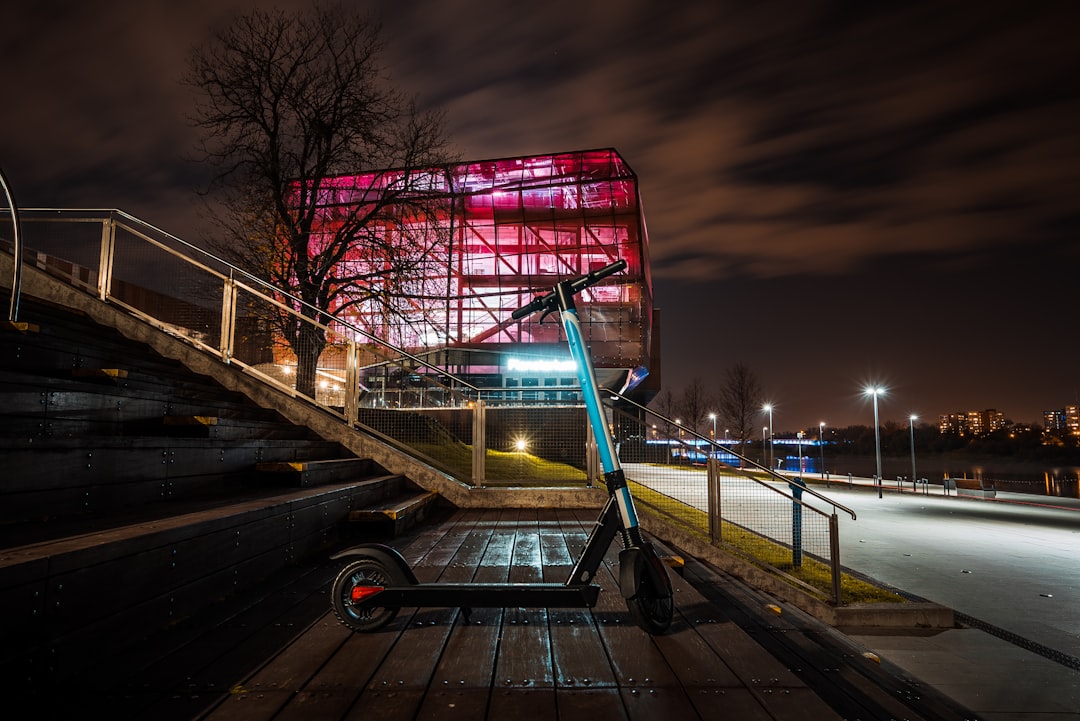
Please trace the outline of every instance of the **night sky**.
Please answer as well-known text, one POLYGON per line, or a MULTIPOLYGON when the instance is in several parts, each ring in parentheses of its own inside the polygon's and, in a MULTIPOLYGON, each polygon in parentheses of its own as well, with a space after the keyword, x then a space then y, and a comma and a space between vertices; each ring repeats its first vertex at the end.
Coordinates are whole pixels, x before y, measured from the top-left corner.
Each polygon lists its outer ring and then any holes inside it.
MULTIPOLYGON (((720 371, 739 361, 755 370, 773 404, 776 430, 872 423, 872 408, 860 390, 869 381, 886 385, 880 417, 906 424, 911 412, 932 423, 942 413, 995 408, 1016 422, 1042 422, 1041 412, 1080 401, 1080 335, 1076 321, 1080 238, 1080 2, 904 2, 891 9, 885 3, 570 1, 398 0, 368 3, 385 21, 386 62, 395 82, 425 105, 445 107, 453 140, 466 160, 615 146, 639 175, 650 236, 656 304, 663 312, 664 385, 677 394, 694 375, 716 388, 720 371)), ((193 189, 204 184, 206 169, 189 162, 195 133, 186 122, 192 91, 178 83, 191 48, 250 2, 142 0, 135 2, 9 2, 0 17, 0 69, 4 98, 0 121, 0 161, 23 207, 117 207, 196 243, 202 233, 193 189)))

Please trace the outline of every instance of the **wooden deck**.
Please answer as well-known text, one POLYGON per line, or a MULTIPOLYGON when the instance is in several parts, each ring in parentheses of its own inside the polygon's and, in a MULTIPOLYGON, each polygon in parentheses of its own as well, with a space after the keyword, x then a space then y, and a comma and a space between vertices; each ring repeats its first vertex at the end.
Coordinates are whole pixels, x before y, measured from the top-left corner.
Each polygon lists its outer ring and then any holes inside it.
MULTIPOLYGON (((270 581, 263 597, 241 608, 224 601, 213 619, 179 625, 175 634, 156 641, 153 656, 127 660, 128 668, 101 667, 114 684, 108 690, 87 679, 81 696, 55 694, 71 700, 55 717, 100 706, 114 719, 266 721, 464 719, 557 720, 664 719, 815 721, 845 718, 947 718, 914 712, 898 695, 906 692, 877 683, 838 658, 857 654, 822 654, 819 644, 784 618, 747 625, 745 612, 717 598, 688 566, 688 580, 672 573, 677 611, 669 633, 652 637, 633 624, 612 574, 615 547, 596 577, 603 590, 595 609, 475 609, 467 623, 459 609, 404 609, 385 630, 355 635, 339 623, 329 609, 329 584, 343 563, 324 560, 287 582, 270 581)), ((446 518, 412 533, 398 545, 422 581, 564 581, 595 519, 594 511, 512 510, 456 510, 446 518)), ((743 588, 748 605, 764 606, 765 600, 743 588)))
MULTIPOLYGON (((726 622, 685 580, 674 576, 677 614, 671 633, 653 638, 633 625, 608 565, 597 576, 603 591, 595 609, 476 609, 467 625, 458 609, 405 609, 387 629, 371 634, 352 634, 327 613, 259 670, 236 684, 227 698, 204 716, 211 720, 322 719, 549 719, 595 721, 599 719, 820 719, 839 718, 818 696, 732 622, 726 622)), ((596 514, 513 509, 506 511, 464 511, 414 537, 402 550, 422 581, 564 581, 596 514)))

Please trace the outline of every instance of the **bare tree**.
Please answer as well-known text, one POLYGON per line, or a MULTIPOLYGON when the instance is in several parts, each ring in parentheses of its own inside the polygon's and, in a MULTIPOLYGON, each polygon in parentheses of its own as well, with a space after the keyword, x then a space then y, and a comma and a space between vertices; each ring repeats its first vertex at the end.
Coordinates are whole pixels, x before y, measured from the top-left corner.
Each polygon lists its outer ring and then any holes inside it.
POLYGON ((761 408, 763 393, 760 383, 753 371, 740 361, 725 370, 724 381, 719 393, 719 416, 725 427, 735 434, 739 447, 739 452, 742 456, 744 447, 756 428, 755 420, 761 408))
POLYGON ((684 388, 681 396, 677 405, 678 411, 683 420, 683 425, 696 432, 700 432, 702 425, 707 417, 711 401, 705 385, 700 377, 695 376, 684 388))
MULTIPOLYGON (((202 92, 192 121, 205 132, 198 152, 217 170, 211 189, 221 210, 214 215, 226 232, 226 241, 214 244, 235 263, 303 302, 298 303, 283 295, 279 301, 305 318, 322 321, 377 303, 383 314, 428 295, 417 283, 417 268, 440 241, 432 230, 442 196, 432 192, 440 183, 436 168, 450 161, 441 112, 424 112, 389 83, 381 63, 381 25, 371 16, 337 5, 316 4, 306 11, 256 10, 238 17, 211 41, 193 52, 185 82, 202 92), (358 187, 354 177, 364 170, 366 187, 358 187)), ((313 396, 318 359, 328 342, 325 330, 289 312, 278 312, 272 320, 297 357, 297 390, 313 396)))
POLYGON ((666 419, 676 420, 676 416, 678 413, 676 401, 670 389, 664 389, 654 400, 658 413, 666 420, 662 420, 663 434, 666 439, 670 439, 672 436, 673 426, 666 419))

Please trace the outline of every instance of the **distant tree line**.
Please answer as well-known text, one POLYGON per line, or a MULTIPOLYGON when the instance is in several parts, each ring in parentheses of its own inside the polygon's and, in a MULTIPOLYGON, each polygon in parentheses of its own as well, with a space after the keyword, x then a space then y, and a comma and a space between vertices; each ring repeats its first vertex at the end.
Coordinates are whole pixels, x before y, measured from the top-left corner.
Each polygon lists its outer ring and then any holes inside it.
MULTIPOLYGON (((753 371, 743 363, 737 362, 719 374, 719 386, 711 390, 700 377, 693 377, 678 395, 666 388, 650 404, 657 413, 679 422, 681 426, 705 437, 711 437, 714 415, 718 439, 727 437, 737 442, 735 451, 744 454, 746 444, 759 443, 764 392, 761 382, 753 371)), ((967 453, 982 455, 1010 456, 1018 459, 1080 463, 1080 437, 1061 431, 1047 431, 1037 425, 1031 426, 1007 423, 1006 427, 978 436, 943 433, 932 423, 916 423, 913 428, 907 422, 885 421, 880 430, 882 455, 897 457, 910 453, 912 438, 919 453, 967 453)), ((826 428, 825 437, 832 455, 869 456, 876 452, 873 426, 851 425, 846 427, 826 428)), ((805 438, 817 440, 819 427, 803 429, 805 438)), ((774 429, 776 438, 794 438, 798 431, 782 431, 774 429)), ((664 434, 670 436, 671 428, 663 428, 664 434)))

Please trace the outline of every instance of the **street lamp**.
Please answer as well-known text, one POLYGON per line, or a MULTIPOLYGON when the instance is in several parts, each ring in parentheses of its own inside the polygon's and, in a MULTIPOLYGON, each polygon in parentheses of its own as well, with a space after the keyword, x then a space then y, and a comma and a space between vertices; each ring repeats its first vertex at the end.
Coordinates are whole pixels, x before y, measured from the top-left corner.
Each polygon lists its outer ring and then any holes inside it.
POLYGON ((825 477, 824 460, 823 449, 824 449, 823 442, 823 431, 825 424, 824 422, 819 422, 819 446, 820 454, 821 466, 820 470, 822 479, 826 478, 825 477))
POLYGON ((773 438, 773 406, 770 404, 765 404, 762 409, 763 411, 768 413, 769 417, 768 433, 769 443, 769 452, 768 456, 769 460, 769 468, 772 469, 774 457, 773 438))
POLYGON ((882 471, 880 441, 879 415, 878 410, 878 396, 885 394, 885 388, 876 386, 869 386, 864 390, 865 394, 873 396, 874 416, 875 448, 876 448, 876 476, 879 489, 879 498, 881 497, 882 471))
POLYGON ((913 426, 914 422, 918 417, 912 414, 909 418, 911 445, 912 480, 913 486, 913 492, 916 488, 916 472, 915 457, 914 434, 914 430, 913 426))
POLYGON ((766 441, 767 427, 762 427, 762 441, 763 463, 768 464, 768 458, 766 450, 766 441))
POLYGON ((712 430, 712 438, 714 442, 717 440, 716 417, 716 413, 710 413, 708 417, 712 420, 713 429, 712 430))

